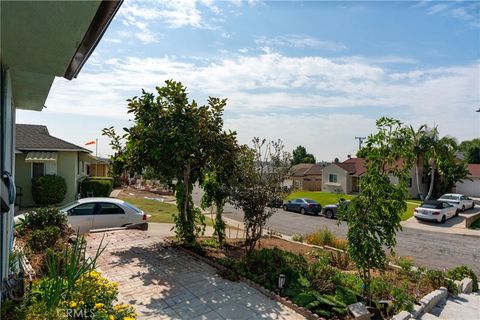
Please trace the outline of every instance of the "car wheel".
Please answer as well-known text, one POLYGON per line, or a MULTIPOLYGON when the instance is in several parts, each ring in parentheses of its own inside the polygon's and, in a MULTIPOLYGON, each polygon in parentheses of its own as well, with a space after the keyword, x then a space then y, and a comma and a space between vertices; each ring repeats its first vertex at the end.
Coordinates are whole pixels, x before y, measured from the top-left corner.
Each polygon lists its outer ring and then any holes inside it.
POLYGON ((472 209, 476 208, 475 207, 475 202, 473 202, 472 205, 472 209))
POLYGON ((462 208, 462 212, 465 212, 465 205, 463 205, 462 208))
POLYGON ((459 213, 459 211, 457 208, 455 215, 455 217, 458 217, 459 213))
POLYGON ((303 208, 301 208, 300 213, 303 215, 307 214, 306 213, 305 209, 303 208))
POLYGON ((441 223, 445 223, 446 219, 446 217, 447 216, 443 215, 441 221, 441 223))
POLYGON ((285 205, 283 205, 283 210, 286 211, 287 211, 287 206, 285 205))
POLYGON ((333 219, 333 214, 332 210, 326 210, 325 213, 325 217, 329 219, 333 219))

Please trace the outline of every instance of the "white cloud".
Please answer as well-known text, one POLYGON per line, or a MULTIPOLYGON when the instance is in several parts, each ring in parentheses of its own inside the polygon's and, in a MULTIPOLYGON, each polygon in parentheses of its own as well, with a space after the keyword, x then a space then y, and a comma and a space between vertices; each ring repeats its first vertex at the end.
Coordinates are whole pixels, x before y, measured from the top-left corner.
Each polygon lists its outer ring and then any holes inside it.
POLYGON ((345 50, 347 47, 343 44, 337 42, 331 41, 319 40, 313 37, 307 35, 299 34, 288 34, 290 35, 277 36, 272 38, 262 37, 257 38, 255 41, 258 45, 270 47, 279 47, 308 48, 313 48, 322 49, 330 51, 336 51, 345 50))
POLYGON ((313 143, 316 136, 319 141, 317 155, 328 160, 332 153, 344 154, 338 150, 345 147, 350 135, 354 146, 353 135, 368 134, 374 120, 384 114, 396 117, 413 124, 427 123, 433 125, 433 120, 446 133, 465 139, 475 135, 472 108, 480 102, 480 61, 468 65, 426 69, 417 68, 404 72, 392 72, 385 65, 355 58, 338 60, 315 56, 307 57, 291 57, 272 52, 254 56, 246 56, 242 54, 207 64, 203 61, 186 62, 175 57, 147 58, 143 59, 131 57, 107 60, 101 65, 88 65, 75 81, 56 79, 46 104, 49 111, 127 119, 125 99, 141 94, 141 88, 151 91, 167 79, 182 81, 186 85, 192 97, 203 103, 208 95, 228 98, 228 122, 232 129, 242 128, 241 136, 250 137, 256 135, 285 137, 292 145, 303 143, 303 134, 313 143), (334 136, 330 136, 330 130, 332 135, 345 136, 339 146, 329 146, 333 151, 320 152, 334 136), (258 123, 263 123, 274 131, 265 129, 258 123), (297 129, 297 134, 293 134, 290 127, 297 129))
POLYGON ((447 9, 448 7, 448 5, 446 4, 437 4, 428 8, 428 11, 427 11, 429 15, 435 14, 443 11, 447 9))

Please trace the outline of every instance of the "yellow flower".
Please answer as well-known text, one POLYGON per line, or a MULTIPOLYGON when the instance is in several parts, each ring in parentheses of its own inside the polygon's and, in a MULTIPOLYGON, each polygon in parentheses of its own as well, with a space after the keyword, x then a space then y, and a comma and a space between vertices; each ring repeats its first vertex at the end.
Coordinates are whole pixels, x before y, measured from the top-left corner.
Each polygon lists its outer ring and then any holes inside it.
POLYGON ((79 301, 78 305, 79 304, 81 306, 85 305, 84 304, 84 301, 79 301))
POLYGON ((104 307, 104 304, 102 303, 96 303, 94 307, 94 310, 96 310, 100 309, 104 307))
POLYGON ((113 315, 109 315, 109 320, 115 320, 114 316, 113 315))
POLYGON ((74 301, 71 301, 70 304, 70 308, 75 308, 77 305, 78 304, 74 301))
POLYGON ((128 317, 124 317, 123 320, 136 320, 134 318, 130 317, 126 316, 128 317))

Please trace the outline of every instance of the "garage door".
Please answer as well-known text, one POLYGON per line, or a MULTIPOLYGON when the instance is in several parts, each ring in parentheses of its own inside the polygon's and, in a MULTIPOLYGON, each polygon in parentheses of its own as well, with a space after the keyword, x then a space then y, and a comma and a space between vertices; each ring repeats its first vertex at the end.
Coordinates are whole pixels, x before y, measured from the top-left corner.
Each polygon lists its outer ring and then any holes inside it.
POLYGON ((472 181, 467 180, 462 183, 457 183, 456 188, 456 192, 462 194, 464 194, 468 196, 475 196, 480 197, 480 179, 477 178, 472 181))

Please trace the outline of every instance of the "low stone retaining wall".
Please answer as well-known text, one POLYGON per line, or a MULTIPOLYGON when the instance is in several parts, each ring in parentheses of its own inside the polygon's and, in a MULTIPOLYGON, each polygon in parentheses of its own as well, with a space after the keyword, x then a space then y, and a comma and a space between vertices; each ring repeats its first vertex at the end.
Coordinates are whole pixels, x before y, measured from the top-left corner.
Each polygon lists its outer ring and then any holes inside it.
POLYGON ((469 228, 477 219, 480 219, 480 212, 478 213, 477 213, 465 218, 465 228, 469 228))

